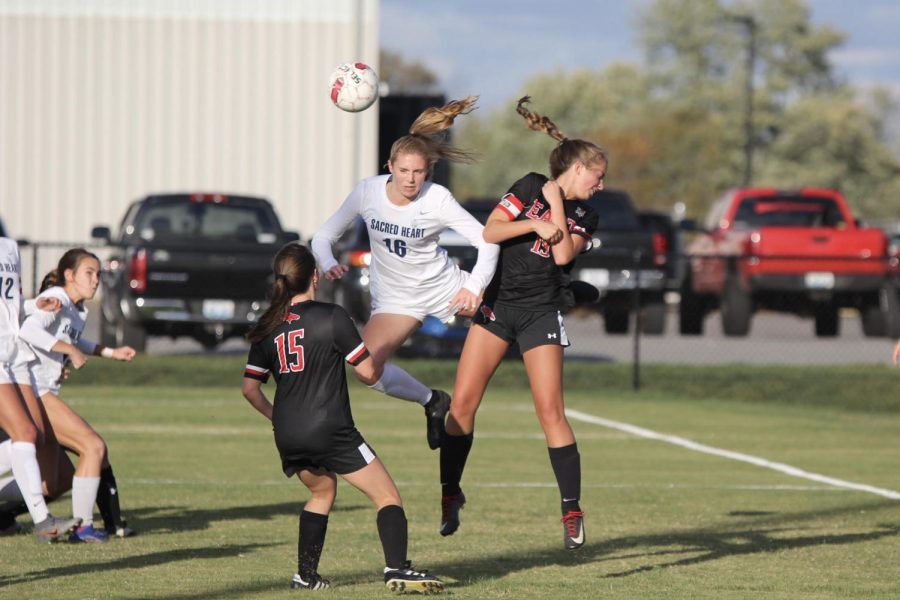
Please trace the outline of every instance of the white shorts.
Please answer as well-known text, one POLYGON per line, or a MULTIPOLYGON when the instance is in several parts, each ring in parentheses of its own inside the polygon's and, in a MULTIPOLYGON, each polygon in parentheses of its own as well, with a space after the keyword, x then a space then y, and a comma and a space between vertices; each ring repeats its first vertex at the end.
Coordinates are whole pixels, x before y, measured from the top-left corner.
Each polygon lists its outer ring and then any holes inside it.
POLYGON ((0 384, 18 384, 31 386, 35 391, 38 387, 31 371, 26 365, 21 365, 15 368, 13 363, 0 363, 0 384))
POLYGON ((411 293, 409 298, 401 300, 394 298, 383 300, 373 294, 371 315, 382 314, 398 314, 410 316, 421 322, 428 316, 432 316, 443 322, 449 322, 455 315, 459 308, 450 309, 449 304, 466 282, 469 276, 469 272, 458 269, 456 277, 449 278, 447 283, 441 288, 433 290, 428 290, 424 293, 418 290, 411 293))

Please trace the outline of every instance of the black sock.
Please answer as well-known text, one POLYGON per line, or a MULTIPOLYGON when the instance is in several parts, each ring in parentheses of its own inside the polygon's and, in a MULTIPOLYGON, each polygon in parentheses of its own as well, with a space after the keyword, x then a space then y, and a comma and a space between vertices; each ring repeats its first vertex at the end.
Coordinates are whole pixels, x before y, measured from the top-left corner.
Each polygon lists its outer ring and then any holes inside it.
POLYGON ((300 514, 298 544, 298 573, 307 583, 316 572, 323 549, 329 516, 304 510, 300 514))
POLYGON ((562 502, 561 507, 563 515, 570 511, 580 511, 579 503, 581 484, 580 456, 576 443, 570 445, 558 448, 548 448, 550 460, 559 488, 562 502))
POLYGON ((387 505, 377 512, 377 526, 384 553, 386 566, 390 569, 399 569, 404 567, 407 559, 408 537, 408 526, 404 510, 401 506, 393 505, 387 505))
POLYGON ((467 459, 473 443, 473 433, 457 436, 447 433, 444 437, 440 450, 440 473, 442 489, 442 495, 447 496, 455 495, 460 493, 460 482, 467 459))
POLYGON ((124 527, 124 521, 121 514, 117 483, 111 465, 101 470, 100 477, 100 483, 97 494, 96 503, 103 520, 105 530, 114 530, 120 527, 124 527))

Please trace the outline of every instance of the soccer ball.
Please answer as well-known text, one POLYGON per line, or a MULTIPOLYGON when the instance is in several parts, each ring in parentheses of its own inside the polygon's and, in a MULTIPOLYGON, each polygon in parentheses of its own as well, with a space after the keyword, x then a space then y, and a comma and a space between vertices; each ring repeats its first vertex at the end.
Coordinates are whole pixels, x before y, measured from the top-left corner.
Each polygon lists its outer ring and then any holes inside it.
POLYGON ((366 109, 374 103, 378 96, 378 76, 372 68, 362 62, 341 64, 333 72, 330 79, 330 97, 335 106, 345 111, 352 112, 358 112, 366 109))

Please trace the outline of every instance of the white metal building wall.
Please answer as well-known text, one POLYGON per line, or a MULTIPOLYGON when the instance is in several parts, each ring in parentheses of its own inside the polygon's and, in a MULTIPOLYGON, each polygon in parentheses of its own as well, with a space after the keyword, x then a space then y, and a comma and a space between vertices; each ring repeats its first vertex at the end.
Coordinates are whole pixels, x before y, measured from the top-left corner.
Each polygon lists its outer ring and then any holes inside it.
POLYGON ((129 201, 152 192, 205 191, 269 196, 286 226, 308 238, 352 188, 357 179, 377 172, 377 108, 354 115, 332 107, 326 86, 335 65, 350 60, 377 61, 378 0, 0 0, 0 215, 13 237, 45 241, 86 242, 92 224, 117 225, 129 201))

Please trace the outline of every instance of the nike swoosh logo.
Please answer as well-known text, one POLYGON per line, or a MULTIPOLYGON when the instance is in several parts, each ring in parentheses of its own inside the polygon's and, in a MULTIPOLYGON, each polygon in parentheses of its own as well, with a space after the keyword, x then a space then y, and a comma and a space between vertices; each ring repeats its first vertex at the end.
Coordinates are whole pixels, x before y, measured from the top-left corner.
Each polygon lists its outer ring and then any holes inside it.
POLYGON ((579 534, 577 537, 573 537, 572 540, 577 544, 583 544, 584 540, 584 531, 583 526, 579 528, 579 534))

